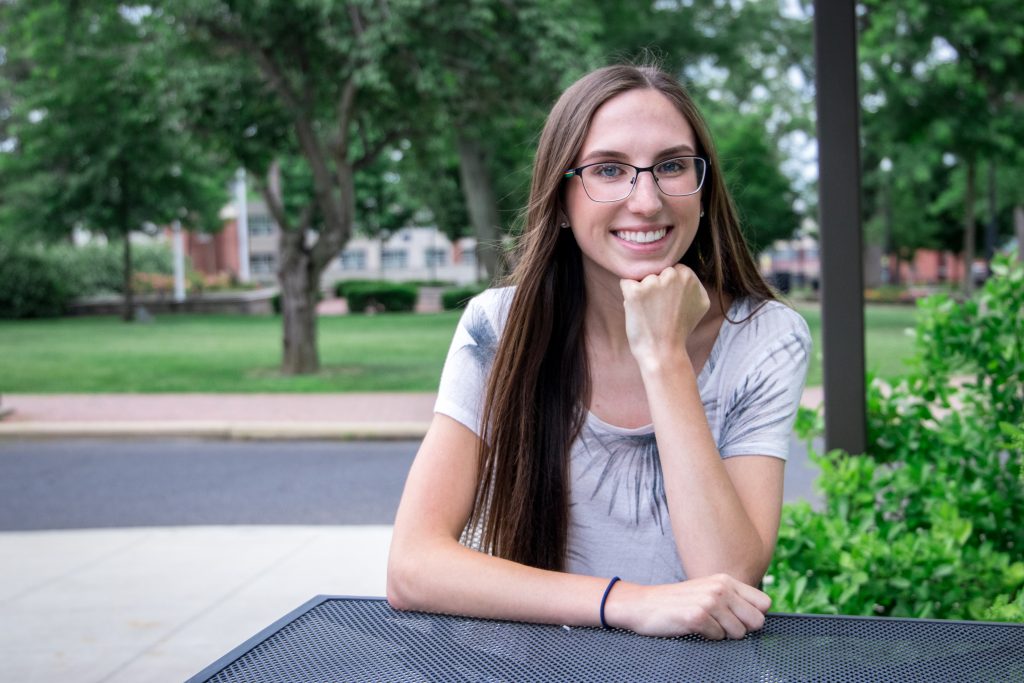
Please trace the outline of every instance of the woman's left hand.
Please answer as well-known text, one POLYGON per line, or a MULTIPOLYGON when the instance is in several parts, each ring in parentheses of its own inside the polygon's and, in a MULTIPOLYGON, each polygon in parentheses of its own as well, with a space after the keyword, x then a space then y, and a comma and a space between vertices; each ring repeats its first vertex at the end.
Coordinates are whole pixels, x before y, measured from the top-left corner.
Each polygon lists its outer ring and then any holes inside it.
POLYGON ((625 315, 627 336, 632 354, 642 366, 649 361, 658 359, 661 353, 672 353, 684 348, 689 336, 711 306, 708 294, 694 272, 682 263, 667 267, 659 273, 649 275, 639 282, 626 279, 619 281, 624 298, 625 315))

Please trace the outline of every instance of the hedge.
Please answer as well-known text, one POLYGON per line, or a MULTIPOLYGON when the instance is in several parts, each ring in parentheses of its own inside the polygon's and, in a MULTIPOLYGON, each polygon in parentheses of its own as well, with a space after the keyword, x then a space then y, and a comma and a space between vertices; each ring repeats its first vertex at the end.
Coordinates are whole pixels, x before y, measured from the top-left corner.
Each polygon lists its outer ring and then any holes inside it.
POLYGON ((357 313, 364 312, 368 309, 396 312, 401 311, 413 311, 418 295, 418 289, 415 285, 400 283, 381 282, 359 283, 351 282, 344 288, 350 312, 357 313))
POLYGON ((441 295, 442 305, 445 310, 451 310, 463 308, 468 304, 469 300, 486 289, 486 284, 475 284, 447 289, 441 295))
POLYGON ((12 250, 0 249, 0 318, 31 318, 60 316, 66 309, 72 291, 68 286, 59 268, 42 254, 24 250, 12 250))
MULTIPOLYGON (((121 293, 123 289, 123 242, 118 241, 107 244, 89 244, 79 247, 66 244, 49 246, 45 253, 45 258, 57 265, 69 289, 75 292, 75 296, 87 296, 105 293, 121 293)), ((173 252, 167 245, 144 245, 132 244, 132 272, 168 275, 173 275, 173 252)))
MULTIPOLYGON (((993 275, 971 299, 961 302, 943 293, 917 302, 916 352, 908 374, 890 383, 871 381, 867 388, 868 453, 850 455, 838 450, 821 454, 810 448, 811 459, 822 469, 816 485, 825 498, 819 511, 805 502, 785 505, 774 559, 764 583, 777 611, 923 618, 1024 621, 1024 422, 1024 267, 1005 256, 993 262, 993 275)), ((801 409, 797 430, 809 438, 820 432, 821 415, 801 409)))
POLYGON ((381 280, 355 279, 350 280, 341 280, 334 282, 333 289, 336 297, 341 298, 345 298, 350 287, 358 288, 368 286, 386 285, 391 284, 389 281, 381 280))

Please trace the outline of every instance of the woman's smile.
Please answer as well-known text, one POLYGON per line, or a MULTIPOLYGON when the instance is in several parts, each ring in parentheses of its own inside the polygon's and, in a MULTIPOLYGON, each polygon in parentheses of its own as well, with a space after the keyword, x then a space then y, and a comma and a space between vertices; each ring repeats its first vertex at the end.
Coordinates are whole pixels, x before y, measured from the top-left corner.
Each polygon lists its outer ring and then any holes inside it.
POLYGON ((666 237, 672 231, 672 226, 661 226, 657 227, 629 227, 613 230, 612 234, 628 248, 646 252, 655 251, 662 248, 667 241, 666 237))

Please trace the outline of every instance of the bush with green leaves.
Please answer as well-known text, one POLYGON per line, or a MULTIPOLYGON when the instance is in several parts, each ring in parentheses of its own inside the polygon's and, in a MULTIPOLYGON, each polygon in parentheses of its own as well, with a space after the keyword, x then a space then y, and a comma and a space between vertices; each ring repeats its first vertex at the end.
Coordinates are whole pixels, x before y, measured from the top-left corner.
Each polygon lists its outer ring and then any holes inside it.
POLYGON ((444 291, 441 297, 443 310, 453 310, 463 308, 468 304, 469 300, 486 289, 487 284, 475 284, 451 288, 444 291))
MULTIPOLYGON (((124 286, 123 244, 118 241, 107 244, 90 244, 79 246, 64 244, 50 246, 45 250, 46 258, 55 263, 63 275, 69 288, 77 296, 87 296, 106 293, 122 293, 124 286)), ((132 244, 132 272, 173 275, 173 252, 165 245, 140 245, 132 244)))
MULTIPOLYGON (((994 275, 974 297, 961 303, 943 294, 919 302, 915 355, 908 375, 890 384, 874 380, 868 386, 868 454, 852 456, 840 451, 810 454, 821 470, 817 484, 824 498, 823 511, 804 503, 785 505, 776 552, 765 583, 778 611, 949 618, 1024 620, 1024 437, 1020 437, 1024 415, 1024 267, 1008 258, 1000 258, 993 266, 994 275)), ((803 410, 797 430, 808 438, 820 429, 820 416, 803 410)))
POLYGON ((0 318, 11 319, 49 317, 60 316, 66 309, 72 292, 61 272, 41 251, 19 248, 0 247, 0 318))
POLYGON ((341 298, 347 297, 348 288, 358 288, 368 286, 387 285, 391 284, 390 281, 382 280, 353 279, 351 280, 341 280, 334 282, 333 289, 336 297, 341 298))
POLYGON ((368 310, 396 312, 413 310, 418 296, 418 287, 412 284, 385 282, 371 282, 365 283, 350 284, 344 289, 348 304, 349 310, 357 314, 368 310))

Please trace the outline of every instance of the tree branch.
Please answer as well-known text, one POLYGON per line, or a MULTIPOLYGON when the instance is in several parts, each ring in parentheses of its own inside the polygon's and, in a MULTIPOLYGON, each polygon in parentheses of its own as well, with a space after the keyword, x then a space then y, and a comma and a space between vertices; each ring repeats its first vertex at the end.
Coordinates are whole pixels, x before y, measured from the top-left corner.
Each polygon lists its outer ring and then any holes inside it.
POLYGON ((202 19, 197 19, 195 25, 204 29, 215 39, 223 42, 242 53, 254 58, 260 70, 281 97, 285 104, 292 113, 297 116, 304 112, 303 104, 286 76, 279 66, 273 60, 264 48, 249 40, 239 26, 236 32, 215 22, 202 19))
POLYGON ((340 162, 347 159, 347 152, 349 141, 351 119, 357 90, 354 76, 350 75, 343 85, 338 105, 338 136, 334 151, 336 161, 340 162))
POLYGON ((274 160, 268 169, 265 182, 258 183, 259 188, 267 204, 268 209, 275 221, 283 232, 291 232, 292 230, 283 205, 280 174, 280 166, 278 161, 274 160))
POLYGON ((405 131, 390 131, 384 138, 363 151, 365 152, 351 164, 356 171, 362 170, 371 165, 384 149, 397 143, 404 135, 405 131))

